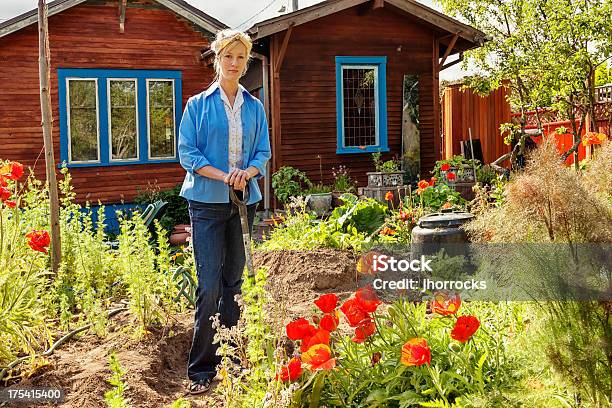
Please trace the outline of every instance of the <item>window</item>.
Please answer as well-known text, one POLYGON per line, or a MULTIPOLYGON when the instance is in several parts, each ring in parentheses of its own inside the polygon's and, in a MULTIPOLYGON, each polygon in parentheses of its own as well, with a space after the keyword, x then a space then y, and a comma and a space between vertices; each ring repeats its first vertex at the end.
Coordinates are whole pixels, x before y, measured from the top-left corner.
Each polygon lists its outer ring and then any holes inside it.
POLYGON ((337 126, 337 153, 358 153, 382 151, 388 151, 387 134, 386 93, 386 57, 336 57, 336 80, 337 126))
POLYGON ((181 112, 181 71, 119 70, 71 69, 58 69, 60 105, 60 145, 61 159, 71 167, 177 162, 177 128, 181 112))

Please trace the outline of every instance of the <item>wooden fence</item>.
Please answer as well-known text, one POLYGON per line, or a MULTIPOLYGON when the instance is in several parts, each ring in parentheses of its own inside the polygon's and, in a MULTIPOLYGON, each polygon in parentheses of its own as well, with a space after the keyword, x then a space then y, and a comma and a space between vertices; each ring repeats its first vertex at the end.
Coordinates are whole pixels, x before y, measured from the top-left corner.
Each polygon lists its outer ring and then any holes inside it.
MULTIPOLYGON (((518 122, 519 113, 511 113, 510 105, 506 99, 507 92, 505 88, 500 88, 486 97, 482 97, 469 90, 462 91, 459 85, 453 85, 446 88, 442 100, 443 157, 448 158, 461 153, 461 141, 469 140, 469 129, 472 128, 472 137, 481 141, 484 163, 490 163, 510 150, 504 143, 499 128, 500 124, 514 121, 518 122)), ((602 132, 610 137, 612 133, 612 84, 596 88, 595 129, 588 125, 584 126, 581 136, 590 131, 602 132)), ((557 140, 557 145, 560 152, 566 152, 573 144, 570 121, 560 118, 550 111, 542 110, 540 113, 544 136, 553 135, 557 140), (560 127, 565 127, 568 132, 556 132, 560 127)), ((528 111, 526 115, 526 129, 537 129, 536 111, 528 111)), ((579 160, 585 159, 586 154, 585 148, 580 144, 579 151, 579 160)), ((573 164, 573 155, 567 159, 567 164, 573 164)), ((541 139, 535 137, 536 143, 541 139)))
POLYGON ((500 125, 511 121, 511 111, 510 106, 506 99, 507 90, 503 86, 486 97, 482 97, 468 89, 463 91, 460 89, 461 85, 452 85, 445 89, 442 100, 443 157, 448 158, 461 153, 461 141, 469 141, 469 130, 471 129, 473 139, 479 139, 482 147, 484 163, 490 163, 509 151, 509 147, 503 144, 503 139, 499 129, 500 125))

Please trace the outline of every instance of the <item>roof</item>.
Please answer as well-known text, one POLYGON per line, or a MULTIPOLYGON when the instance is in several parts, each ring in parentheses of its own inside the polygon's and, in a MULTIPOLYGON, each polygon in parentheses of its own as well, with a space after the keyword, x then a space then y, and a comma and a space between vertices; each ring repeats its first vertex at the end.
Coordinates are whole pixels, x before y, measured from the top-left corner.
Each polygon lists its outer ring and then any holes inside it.
MULTIPOLYGON (((395 7, 451 35, 458 34, 460 39, 455 46, 456 51, 462 51, 480 46, 486 40, 486 36, 483 32, 424 5, 414 0, 384 0, 385 3, 395 7)), ((254 24, 248 31, 254 40, 260 39, 285 30, 292 25, 297 26, 332 14, 370 1, 371 0, 327 0, 312 6, 254 24)))
MULTIPOLYGON (((198 9, 190 5, 183 0, 153 0, 162 5, 191 22, 197 26, 213 34, 220 30, 228 27, 228 26, 198 9)), ((0 23, 0 38, 38 22, 38 9, 32 10, 0 23)), ((78 5, 88 0, 55 0, 47 4, 48 10, 48 16, 52 16, 70 8, 78 5)))

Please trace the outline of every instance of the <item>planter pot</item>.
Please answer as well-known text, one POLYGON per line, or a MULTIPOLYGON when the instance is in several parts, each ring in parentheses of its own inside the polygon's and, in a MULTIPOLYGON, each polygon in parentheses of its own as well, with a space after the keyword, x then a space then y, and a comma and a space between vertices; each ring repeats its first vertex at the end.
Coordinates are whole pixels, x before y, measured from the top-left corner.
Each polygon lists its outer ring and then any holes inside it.
POLYGON ((328 193, 324 193, 312 194, 306 196, 306 204, 308 209, 315 212, 318 216, 322 216, 331 208, 332 200, 332 192, 328 193))
POLYGON ((398 187, 403 185, 404 172, 400 171, 396 172, 370 172, 366 173, 368 177, 368 187, 398 187))
POLYGON ((451 167, 449 171, 441 172, 441 176, 446 180, 446 175, 450 172, 455 173, 456 177, 454 181, 449 181, 449 185, 452 185, 454 183, 475 183, 476 177, 473 166, 468 165, 464 165, 460 167, 451 167))

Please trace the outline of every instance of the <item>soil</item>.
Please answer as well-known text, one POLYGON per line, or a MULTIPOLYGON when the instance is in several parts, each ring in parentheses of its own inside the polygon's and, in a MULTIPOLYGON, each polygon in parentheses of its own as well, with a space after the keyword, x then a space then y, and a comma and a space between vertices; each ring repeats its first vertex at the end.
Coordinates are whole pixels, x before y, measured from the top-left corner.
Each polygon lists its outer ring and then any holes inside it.
MULTIPOLYGON (((34 386, 62 388, 67 396, 62 404, 48 404, 35 406, 58 406, 68 408, 89 408, 106 407, 103 394, 112 388, 107 381, 111 374, 108 362, 110 352, 115 351, 122 368, 126 371, 124 381, 129 386, 124 395, 132 407, 169 407, 176 400, 182 397, 190 401, 192 407, 220 407, 221 403, 211 390, 207 394, 193 397, 186 392, 189 382, 186 376, 187 359, 192 340, 193 310, 174 316, 164 328, 153 329, 141 339, 135 339, 129 331, 130 316, 124 312, 112 318, 108 328, 109 334, 103 339, 89 332, 65 344, 48 358, 48 363, 31 374, 29 378, 11 387, 23 387, 34 386)), ((254 263, 256 267, 269 267, 268 288, 274 300, 286 305, 285 323, 298 316, 308 316, 308 312, 313 310, 313 302, 320 294, 334 292, 344 299, 358 287, 356 281, 356 258, 350 253, 326 249, 311 251, 287 251, 255 252, 254 263)))

